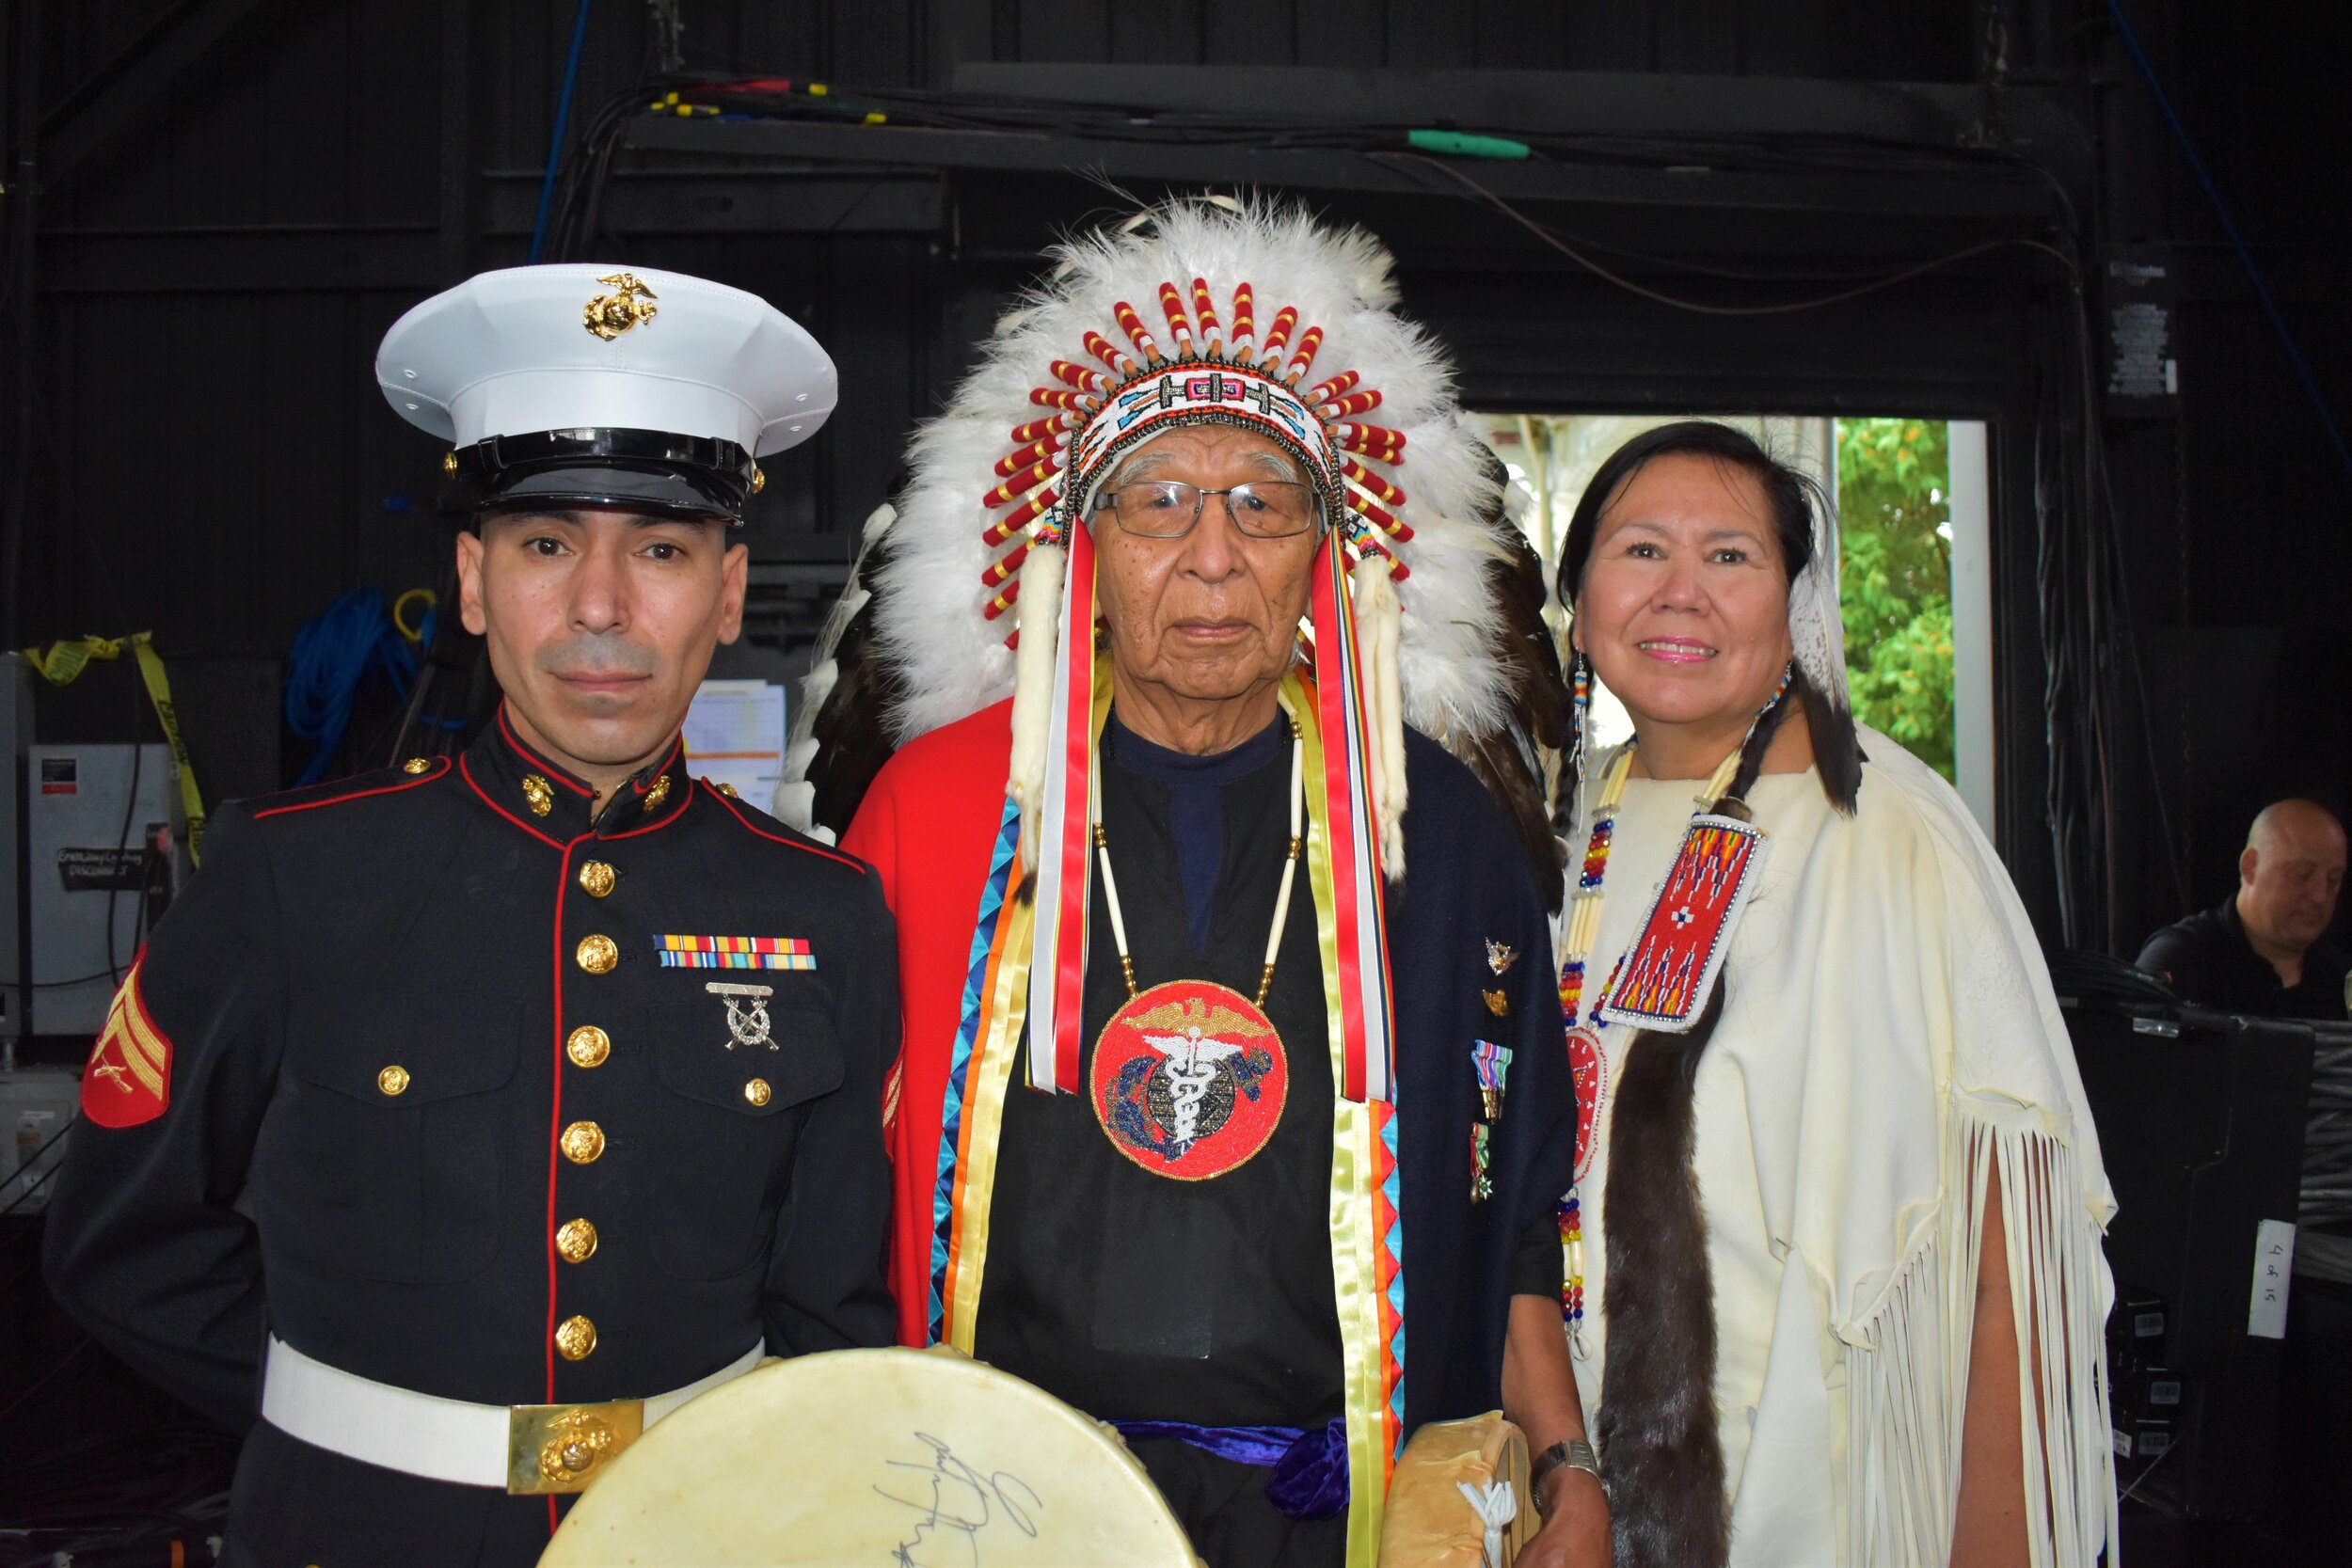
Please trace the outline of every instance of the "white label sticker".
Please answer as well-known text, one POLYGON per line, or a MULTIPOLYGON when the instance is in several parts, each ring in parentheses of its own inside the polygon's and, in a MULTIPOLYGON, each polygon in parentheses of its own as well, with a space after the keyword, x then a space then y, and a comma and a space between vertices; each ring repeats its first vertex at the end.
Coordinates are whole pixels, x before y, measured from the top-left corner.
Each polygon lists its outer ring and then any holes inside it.
POLYGON ((2111 1435, 2114 1451, 2118 1457, 2128 1458, 2132 1456, 2133 1447, 2131 1434, 2122 1430, 2112 1430, 2111 1435))
POLYGON ((2283 1339, 2285 1336, 2296 1226, 2290 1222, 2265 1219, 2258 1224, 2248 1333, 2251 1337, 2283 1339))
POLYGON ((2153 1405, 2179 1405, 2182 1402, 2182 1385, 2179 1381, 2153 1380, 2149 1386, 2149 1402, 2153 1405))
POLYGON ((2163 1312, 2141 1312, 2134 1316, 2134 1335, 2139 1338, 2160 1338, 2165 1332, 2165 1321, 2163 1312))
POLYGON ((2159 1457, 2169 1450, 2171 1439, 2169 1433, 2162 1431, 2143 1431, 2138 1435, 2137 1441, 2138 1454, 2143 1457, 2159 1457))

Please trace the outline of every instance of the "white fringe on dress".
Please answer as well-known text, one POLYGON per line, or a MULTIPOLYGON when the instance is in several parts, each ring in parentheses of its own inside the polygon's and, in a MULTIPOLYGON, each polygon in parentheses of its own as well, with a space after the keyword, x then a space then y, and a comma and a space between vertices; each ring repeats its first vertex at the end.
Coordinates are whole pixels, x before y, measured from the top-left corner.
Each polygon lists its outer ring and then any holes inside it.
POLYGON ((1848 1562, 1880 1568, 1941 1568, 1949 1561, 1960 1489, 1963 1428, 1986 1198, 1998 1171, 2018 1344, 2029 1548, 2032 1568, 2095 1568, 2104 1539, 2115 1568, 2117 1533, 2099 1259, 2100 1233, 2081 1196, 2084 1187, 2074 1152, 2046 1132, 2031 1108, 1955 1096, 1945 1143, 1944 1203, 1937 1231, 1904 1261, 1859 1344, 1848 1341, 1848 1562))

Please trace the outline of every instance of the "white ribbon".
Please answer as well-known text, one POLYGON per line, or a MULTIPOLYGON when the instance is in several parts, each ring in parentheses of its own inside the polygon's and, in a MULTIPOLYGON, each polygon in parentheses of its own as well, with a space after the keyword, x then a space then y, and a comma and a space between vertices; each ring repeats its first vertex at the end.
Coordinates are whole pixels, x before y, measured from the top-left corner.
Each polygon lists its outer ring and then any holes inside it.
POLYGON ((1483 1568, 1504 1568, 1503 1531, 1517 1518, 1518 1501, 1508 1481, 1498 1480, 1481 1487, 1468 1481, 1455 1483, 1484 1527, 1483 1568))

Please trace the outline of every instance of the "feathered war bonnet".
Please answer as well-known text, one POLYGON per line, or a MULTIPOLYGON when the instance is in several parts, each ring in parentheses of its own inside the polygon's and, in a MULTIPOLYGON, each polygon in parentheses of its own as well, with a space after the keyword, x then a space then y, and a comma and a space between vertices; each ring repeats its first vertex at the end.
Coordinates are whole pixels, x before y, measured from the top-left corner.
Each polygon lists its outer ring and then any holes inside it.
MULTIPOLYGON (((1507 528, 1484 450, 1461 423, 1448 367, 1426 334, 1396 314, 1391 256, 1369 233, 1327 227, 1287 205, 1201 198, 1172 202, 1056 248, 1054 269, 1000 324, 946 411, 918 433, 898 513, 868 526, 872 633, 894 745, 1013 696, 1009 797, 1020 807, 1023 871, 1034 874, 1036 914, 1028 1015, 1033 1085, 1074 1088, 1088 904, 1088 803, 1094 748, 1094 548, 1087 524, 1095 494, 1127 454, 1167 431, 1210 421, 1259 431, 1295 458, 1320 496, 1325 520, 1301 658, 1311 667, 1324 769, 1313 779, 1337 917, 1348 1035, 1367 1047, 1350 1061, 1349 1098, 1387 1099, 1389 1011, 1381 926, 1382 881, 1404 874, 1405 724, 1439 737, 1493 735, 1506 721, 1491 572, 1507 528)), ((854 584, 837 617, 845 627, 866 602, 854 584)), ((815 747, 804 737, 787 768, 806 767, 815 747)), ((835 678, 827 660, 811 683, 835 678)))

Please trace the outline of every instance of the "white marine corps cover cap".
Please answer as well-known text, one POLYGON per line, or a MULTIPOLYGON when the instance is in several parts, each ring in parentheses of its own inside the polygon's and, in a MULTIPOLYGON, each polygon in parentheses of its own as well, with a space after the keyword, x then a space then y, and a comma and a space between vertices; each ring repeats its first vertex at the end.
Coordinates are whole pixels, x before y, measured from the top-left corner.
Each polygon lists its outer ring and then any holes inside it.
POLYGON ((765 483, 757 462, 814 436, 835 406, 838 378, 830 356, 803 327, 755 293, 681 274, 612 264, 561 263, 485 272, 413 308, 391 327, 378 351, 376 379, 396 413, 453 445, 443 467, 467 486, 477 508, 599 505, 741 521, 744 504, 765 483))

